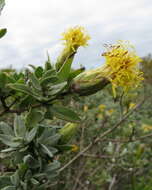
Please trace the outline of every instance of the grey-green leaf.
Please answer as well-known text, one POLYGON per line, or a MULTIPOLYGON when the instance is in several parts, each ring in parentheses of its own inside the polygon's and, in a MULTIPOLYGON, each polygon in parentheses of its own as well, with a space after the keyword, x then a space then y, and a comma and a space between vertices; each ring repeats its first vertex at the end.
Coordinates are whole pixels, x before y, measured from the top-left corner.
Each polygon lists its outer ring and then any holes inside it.
POLYGON ((0 141, 1 141, 6 145, 11 147, 15 147, 14 148, 19 146, 21 144, 18 142, 13 142, 13 137, 9 135, 6 135, 0 134, 0 141))
POLYGON ((26 121, 26 125, 28 128, 32 128, 36 126, 36 124, 42 120, 43 119, 43 115, 42 112, 38 111, 40 110, 35 109, 31 109, 29 113, 27 114, 26 121))
POLYGON ((48 147, 43 144, 41 144, 42 147, 45 153, 48 154, 48 157, 49 155, 52 159, 53 155, 51 151, 50 151, 48 147))
POLYGON ((57 94, 63 91, 67 85, 67 82, 62 82, 62 83, 55 85, 51 86, 49 90, 48 95, 52 95, 52 96, 57 94))
POLYGON ((29 73, 29 78, 31 82, 33 87, 37 90, 41 92, 41 90, 42 90, 38 79, 33 73, 29 73))
POLYGON ((27 133, 26 138, 27 141, 30 142, 35 138, 37 131, 38 128, 36 127, 34 127, 31 131, 27 133))
POLYGON ((55 105, 51 107, 50 106, 50 110, 54 115, 55 116, 60 119, 72 122, 80 122, 80 118, 79 117, 76 113, 69 109, 61 106, 57 106, 55 105))
POLYGON ((0 129, 5 135, 9 135, 14 136, 14 133, 11 127, 7 124, 3 122, 0 122, 0 129))
POLYGON ((62 82, 63 81, 64 81, 68 79, 69 77, 70 72, 72 63, 73 61, 74 56, 73 55, 68 58, 67 59, 58 72, 58 76, 62 82))
POLYGON ((20 181, 20 178, 17 170, 14 174, 14 176, 13 174, 10 178, 13 185, 18 186, 20 181))
POLYGON ((0 0, 0 15, 5 5, 5 0, 0 0))
POLYGON ((9 185, 11 185, 10 176, 0 176, 0 189, 1 189, 9 185))
POLYGON ((21 116, 16 115, 14 121, 14 132, 16 137, 19 136, 20 137, 24 137, 26 132, 26 127, 24 122, 22 118, 21 117, 21 116))
POLYGON ((8 186, 6 187, 5 187, 2 189, 0 190, 16 190, 16 187, 14 186, 8 186))

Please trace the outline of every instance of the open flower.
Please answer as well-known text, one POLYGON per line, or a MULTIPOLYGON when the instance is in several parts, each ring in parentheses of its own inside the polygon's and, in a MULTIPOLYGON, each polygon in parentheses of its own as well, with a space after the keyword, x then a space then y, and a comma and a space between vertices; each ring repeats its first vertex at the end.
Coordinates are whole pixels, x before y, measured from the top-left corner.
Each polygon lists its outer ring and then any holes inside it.
POLYGON ((89 95, 97 92, 101 90, 111 82, 112 86, 113 92, 114 97, 116 97, 116 91, 118 87, 122 88, 124 93, 127 93, 129 90, 134 89, 140 85, 142 80, 143 80, 143 74, 140 70, 139 67, 139 63, 142 61, 140 57, 136 55, 136 53, 132 45, 125 41, 119 41, 114 45, 106 45, 106 49, 105 53, 101 54, 105 57, 105 64, 98 68, 89 70, 84 72, 83 72, 75 78, 71 86, 71 90, 81 95, 89 95))
POLYGON ((152 131, 152 125, 144 124, 142 126, 143 131, 146 132, 152 131))
POLYGON ((129 109, 131 109, 135 108, 136 104, 134 103, 130 103, 129 105, 129 109))
POLYGON ((65 41, 64 44, 67 48, 72 49, 74 52, 78 47, 82 46, 86 46, 88 45, 87 43, 90 38, 90 37, 86 32, 84 28, 79 26, 75 26, 77 27, 70 28, 65 32, 62 34, 63 38, 61 39, 65 41))
POLYGON ((72 147, 71 151, 73 152, 77 152, 79 149, 80 148, 76 145, 72 145, 72 147))
POLYGON ((106 45, 106 52, 102 54, 105 58, 106 61, 105 64, 108 69, 107 78, 111 81, 112 85, 113 91, 114 96, 116 96, 116 88, 118 87, 122 87, 124 91, 125 92, 129 92, 127 91, 138 86, 143 79, 142 75, 143 73, 139 70, 139 66, 138 64, 142 61, 140 57, 136 55, 136 53, 133 47, 129 42, 125 41, 118 41, 117 44, 113 45, 106 45))
POLYGON ((103 112, 105 110, 106 106, 107 105, 101 104, 98 106, 100 112, 103 112))
POLYGON ((65 32, 61 35, 64 37, 62 39, 64 42, 64 48, 61 53, 57 59, 56 66, 56 68, 58 71, 69 57, 74 58, 75 53, 76 53, 78 48, 81 46, 86 46, 89 44, 87 43, 90 38, 90 37, 86 32, 84 28, 79 26, 75 26, 77 27, 70 28, 65 32))

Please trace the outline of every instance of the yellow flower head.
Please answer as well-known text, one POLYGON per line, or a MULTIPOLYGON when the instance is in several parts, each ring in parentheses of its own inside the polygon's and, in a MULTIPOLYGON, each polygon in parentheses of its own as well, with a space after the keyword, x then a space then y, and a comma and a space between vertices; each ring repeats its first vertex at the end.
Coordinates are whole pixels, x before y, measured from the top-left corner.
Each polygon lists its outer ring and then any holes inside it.
POLYGON ((61 39, 65 41, 64 45, 68 48, 72 48, 74 51, 80 46, 86 46, 88 45, 87 42, 90 38, 90 36, 86 33, 84 28, 79 26, 75 26, 77 27, 70 28, 65 32, 62 34, 63 38, 61 39))
POLYGON ((107 105, 101 104, 98 106, 100 112, 103 112, 105 110, 106 106, 107 105))
POLYGON ((76 145, 72 145, 72 147, 71 151, 73 152, 77 152, 79 149, 80 148, 76 145))
POLYGON ((152 125, 143 124, 142 127, 143 131, 146 132, 152 131, 152 125))
POLYGON ((85 104, 83 109, 85 113, 86 112, 88 111, 88 106, 86 105, 85 104))
POLYGON ((126 92, 131 89, 137 87, 143 79, 142 75, 143 73, 139 70, 138 63, 142 61, 140 57, 137 56, 135 51, 132 45, 127 41, 118 41, 117 44, 113 45, 106 45, 106 52, 102 54, 105 58, 106 62, 106 67, 108 67, 108 79, 111 81, 113 90, 114 96, 116 95, 116 88, 120 86, 121 87, 123 88, 124 92, 126 92))
POLYGON ((129 105, 129 109, 131 109, 135 108, 136 104, 134 103, 130 103, 129 105))
POLYGON ((108 111, 106 112, 108 116, 112 115, 115 110, 113 109, 108 109, 110 110, 106 110, 108 111))

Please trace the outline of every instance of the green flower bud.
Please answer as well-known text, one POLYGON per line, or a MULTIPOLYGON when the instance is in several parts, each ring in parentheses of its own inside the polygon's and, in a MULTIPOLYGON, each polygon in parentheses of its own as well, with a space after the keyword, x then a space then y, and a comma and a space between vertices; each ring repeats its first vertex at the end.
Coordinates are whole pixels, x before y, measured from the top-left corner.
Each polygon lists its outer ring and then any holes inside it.
POLYGON ((64 127, 59 130, 59 132, 61 135, 60 143, 63 144, 65 144, 69 142, 76 133, 78 128, 78 124, 71 123, 67 123, 64 127))
POLYGON ((107 73, 105 68, 103 67, 98 68, 93 70, 86 71, 77 76, 74 80, 71 86, 71 91, 76 93, 80 95, 81 96, 90 95, 95 93, 102 89, 108 84, 109 84, 109 80, 107 78, 107 73))

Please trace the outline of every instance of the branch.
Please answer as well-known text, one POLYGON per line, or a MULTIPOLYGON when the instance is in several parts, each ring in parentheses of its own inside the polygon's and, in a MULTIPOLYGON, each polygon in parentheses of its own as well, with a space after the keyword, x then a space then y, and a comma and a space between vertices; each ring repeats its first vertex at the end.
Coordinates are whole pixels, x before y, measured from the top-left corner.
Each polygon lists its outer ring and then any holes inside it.
POLYGON ((143 100, 133 109, 129 112, 115 125, 111 128, 103 133, 100 137, 94 138, 96 139, 92 142, 80 152, 72 159, 66 164, 61 168, 60 167, 59 172, 61 172, 69 166, 76 160, 86 152, 94 145, 100 141, 102 141, 105 139, 101 139, 112 132, 120 126, 132 113, 141 107, 145 101, 145 99, 143 100))

